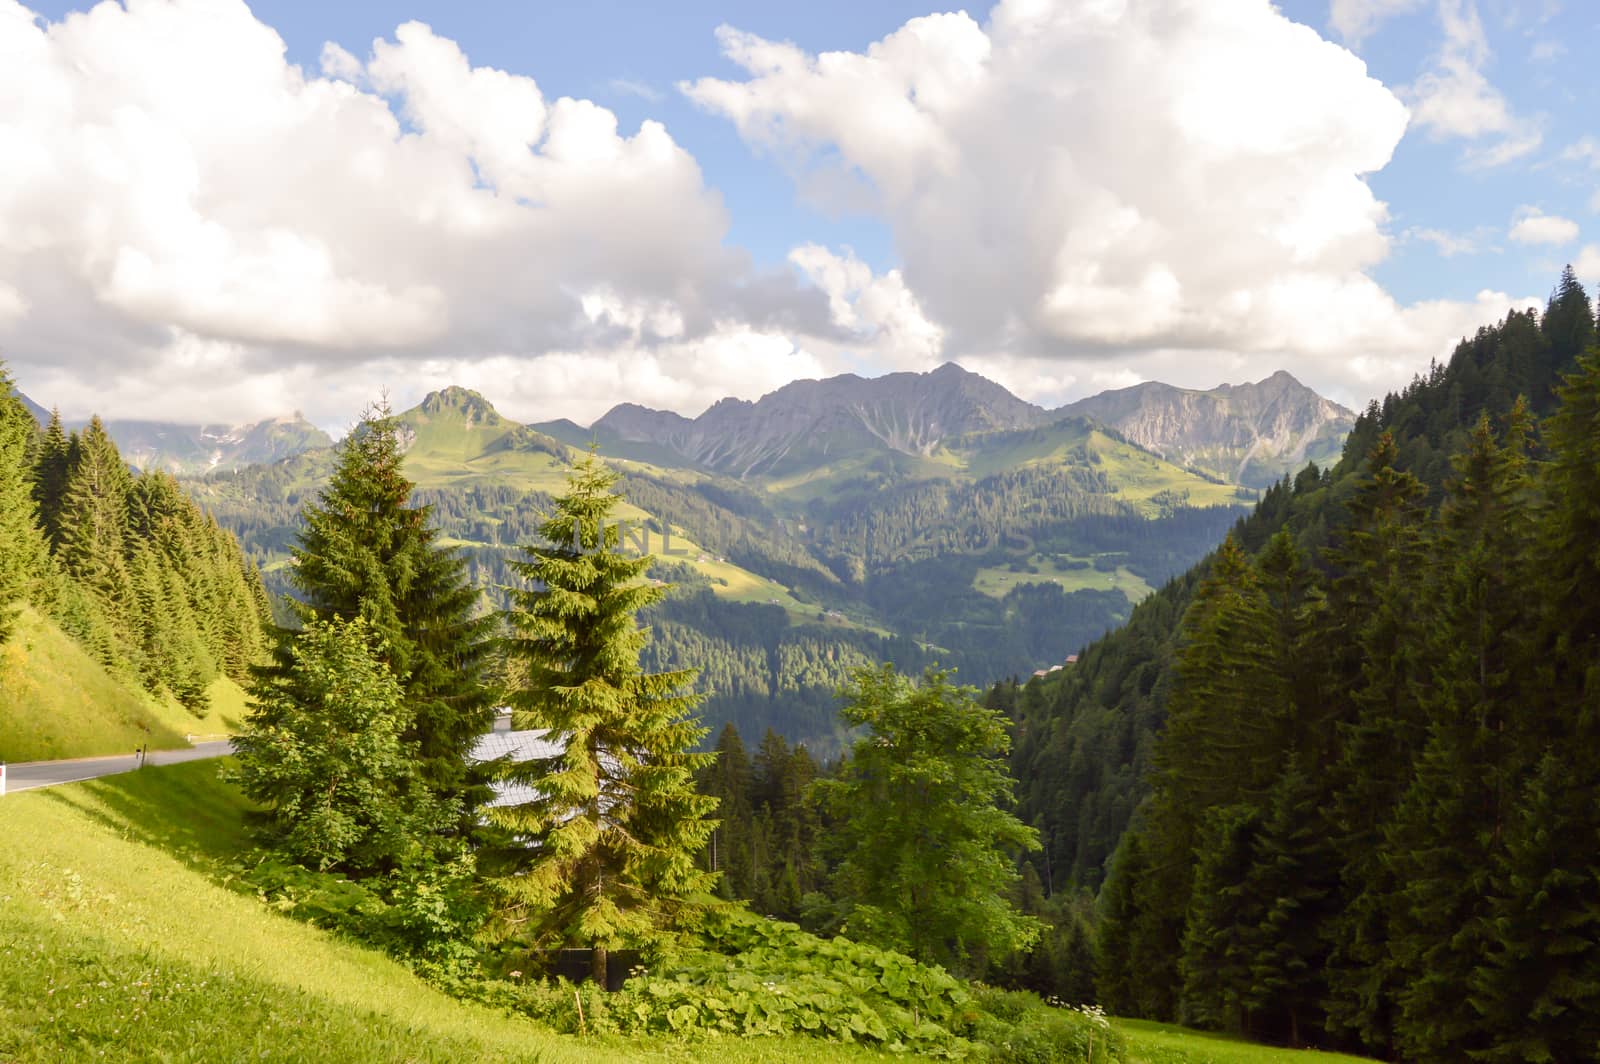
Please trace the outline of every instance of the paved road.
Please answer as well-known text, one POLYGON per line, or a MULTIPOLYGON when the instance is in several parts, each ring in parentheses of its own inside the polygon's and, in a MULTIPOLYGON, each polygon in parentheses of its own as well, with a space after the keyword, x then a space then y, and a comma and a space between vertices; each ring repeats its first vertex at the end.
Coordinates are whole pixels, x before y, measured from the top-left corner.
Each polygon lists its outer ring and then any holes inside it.
MULTIPOLYGON (((10 793, 41 787, 89 779, 131 771, 139 767, 139 758, 131 755, 56 761, 7 764, 6 769, 6 791, 10 793)), ((231 741, 200 742, 189 748, 174 750, 153 750, 148 753, 146 762, 150 767, 187 761, 225 756, 232 752, 231 741)))

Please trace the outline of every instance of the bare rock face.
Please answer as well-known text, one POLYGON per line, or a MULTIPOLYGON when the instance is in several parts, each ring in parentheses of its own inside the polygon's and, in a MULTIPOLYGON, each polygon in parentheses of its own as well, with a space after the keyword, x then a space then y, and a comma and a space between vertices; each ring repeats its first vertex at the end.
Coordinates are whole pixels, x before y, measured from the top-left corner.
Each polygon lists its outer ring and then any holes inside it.
POLYGON ((23 406, 40 426, 44 426, 49 422, 50 412, 23 393, 17 392, 17 397, 23 406))
POLYGON ((1154 382, 1111 391, 1070 404, 1055 413, 1088 416, 1113 428, 1133 442, 1173 462, 1230 482, 1260 488, 1313 461, 1325 463, 1336 459, 1355 420, 1355 413, 1317 394, 1283 370, 1259 382, 1195 391, 1154 382))

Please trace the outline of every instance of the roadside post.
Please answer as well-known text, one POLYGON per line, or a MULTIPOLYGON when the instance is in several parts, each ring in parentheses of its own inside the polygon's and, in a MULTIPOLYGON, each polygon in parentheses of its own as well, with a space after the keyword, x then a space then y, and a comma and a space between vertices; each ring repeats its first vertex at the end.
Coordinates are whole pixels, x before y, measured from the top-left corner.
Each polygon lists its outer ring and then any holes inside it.
POLYGON ((0 759, 0 797, 4 797, 6 790, 6 765, 4 761, 0 759))

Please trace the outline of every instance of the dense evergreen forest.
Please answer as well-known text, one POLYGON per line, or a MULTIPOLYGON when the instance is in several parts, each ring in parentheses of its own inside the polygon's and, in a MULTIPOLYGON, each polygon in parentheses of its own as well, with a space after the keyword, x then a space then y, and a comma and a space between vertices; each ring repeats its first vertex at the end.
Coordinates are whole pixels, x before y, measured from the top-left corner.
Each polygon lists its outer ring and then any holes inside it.
POLYGON ((990 692, 1017 719, 1016 769, 1023 816, 1040 829, 1059 884, 1102 886, 1101 1001, 1117 1011, 1426 1061, 1591 1059, 1600 1040, 1600 900, 1589 864, 1597 839, 1594 711, 1600 704, 1600 639, 1595 548, 1600 536, 1600 360, 1589 298, 1568 269, 1543 313, 1515 313, 1460 344, 1450 361, 1364 412, 1334 470, 1309 469, 1273 488, 1207 563, 1139 606, 1127 628, 1094 645, 1060 681, 990 692))
POLYGON ((269 618, 266 596, 254 566, 246 561, 235 539, 198 508, 166 473, 132 473, 97 418, 80 432, 65 433, 57 416, 42 430, 17 398, 0 365, 0 642, 6 637, 15 609, 26 604, 53 620, 112 673, 157 696, 169 696, 203 717, 208 686, 221 674, 242 682, 264 652, 269 618))

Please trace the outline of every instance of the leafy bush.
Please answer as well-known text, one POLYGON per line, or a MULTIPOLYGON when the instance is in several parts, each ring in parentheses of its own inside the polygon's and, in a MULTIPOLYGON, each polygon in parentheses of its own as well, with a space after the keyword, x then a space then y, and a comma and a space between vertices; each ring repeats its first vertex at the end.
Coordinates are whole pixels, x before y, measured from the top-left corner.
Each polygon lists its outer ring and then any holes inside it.
POLYGON ((854 1042, 920 1056, 1016 1062, 1088 1060, 1111 1062, 1120 1058, 1120 1047, 1103 1016, 1049 1005, 1032 994, 969 987, 940 968, 921 965, 907 956, 838 938, 823 940, 793 925, 755 917, 742 907, 724 906, 707 915, 691 946, 640 970, 619 993, 606 994, 593 987, 525 979, 522 971, 509 971, 503 979, 449 979, 446 986, 459 995, 528 1015, 561 1031, 703 1039, 726 1037, 810 1036, 837 1042, 854 1042))
POLYGON ((396 870, 388 875, 355 881, 336 873, 314 871, 269 855, 257 855, 233 866, 229 884, 298 919, 388 951, 398 957, 416 959, 453 969, 471 966, 477 957, 471 939, 484 919, 484 907, 473 889, 473 870, 470 858, 462 857, 447 863, 396 870))

